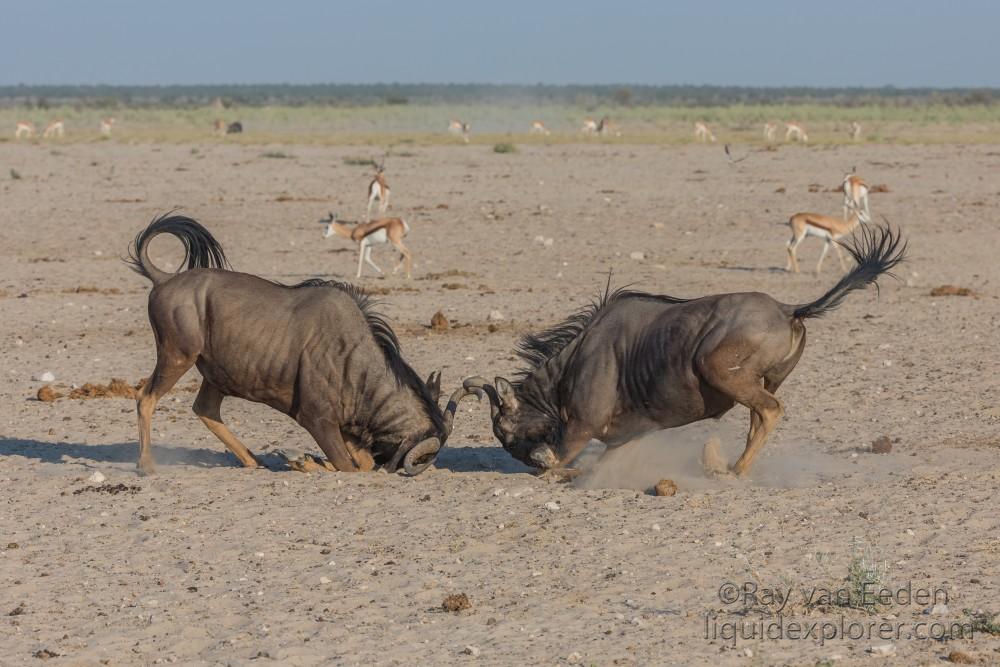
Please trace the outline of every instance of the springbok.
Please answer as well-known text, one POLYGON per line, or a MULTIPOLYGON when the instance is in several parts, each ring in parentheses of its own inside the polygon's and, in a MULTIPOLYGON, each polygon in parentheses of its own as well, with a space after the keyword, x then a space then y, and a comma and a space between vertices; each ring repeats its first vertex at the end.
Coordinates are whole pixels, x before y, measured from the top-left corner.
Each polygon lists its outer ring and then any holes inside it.
POLYGON ((621 136, 621 133, 617 125, 607 116, 603 116, 597 125, 596 133, 601 136, 607 135, 613 132, 615 136, 621 136))
POLYGON ((368 200, 366 214, 366 222, 370 221, 370 214, 373 203, 378 198, 379 204, 378 210, 379 214, 385 214, 389 204, 390 189, 388 185, 384 174, 385 164, 384 157, 381 163, 377 163, 373 160, 376 168, 376 172, 368 187, 368 200))
POLYGON ((865 181, 855 174, 852 168, 852 172, 845 174, 842 186, 844 194, 844 219, 848 218, 849 209, 863 210, 869 220, 871 216, 868 197, 870 189, 869 185, 865 181))
POLYGON ((796 122, 788 122, 786 125, 786 132, 785 141, 792 141, 793 138, 801 142, 808 142, 808 135, 803 125, 796 122))
POLYGON ((58 119, 49 123, 46 127, 43 133, 43 138, 49 138, 53 137, 60 138, 64 136, 64 123, 62 119, 58 119))
POLYGON ((108 117, 100 119, 100 134, 103 136, 110 136, 112 132, 112 128, 115 122, 116 122, 114 117, 108 117))
POLYGON ((30 121, 19 121, 16 123, 15 138, 19 139, 23 137, 28 138, 34 137, 36 130, 35 125, 30 121))
POLYGON ((850 125, 850 135, 853 141, 857 141, 860 139, 862 131, 862 126, 856 121, 852 121, 850 125))
POLYGON ((592 119, 589 118, 584 120, 581 128, 581 132, 588 134, 596 134, 598 131, 598 123, 592 119))
POLYGON ((471 128, 470 123, 460 120, 452 119, 449 124, 449 131, 453 134, 459 134, 462 136, 465 143, 469 143, 469 132, 471 128))
POLYGON ((771 142, 775 141, 777 129, 777 124, 772 122, 766 122, 764 125, 763 134, 766 141, 771 142))
POLYGON ((318 221, 326 226, 322 237, 327 238, 335 234, 359 243, 359 257, 356 278, 362 278, 363 263, 367 263, 379 273, 384 273, 371 259, 372 245, 389 242, 400 254, 400 258, 393 270, 393 274, 397 273, 400 267, 405 263, 407 279, 411 278, 412 262, 412 253, 403 245, 402 240, 410 231, 410 226, 402 218, 385 218, 358 224, 338 220, 331 211, 327 217, 318 221))
POLYGON ((798 213, 792 216, 788 222, 793 235, 787 244, 788 261, 786 267, 786 271, 800 272, 796 254, 797 246, 808 236, 814 236, 822 238, 825 242, 816 266, 816 273, 819 274, 823 260, 830 247, 834 247, 843 270, 847 271, 847 267, 839 243, 839 239, 853 232, 860 222, 871 223, 867 213, 851 205, 851 216, 845 220, 830 216, 812 213, 798 213))
POLYGON ((715 142, 716 138, 714 134, 706 123, 700 121, 695 123, 694 128, 695 139, 703 143, 707 141, 715 142))
POLYGON ((221 119, 215 119, 213 126, 213 134, 220 136, 224 136, 226 133, 226 123, 221 119))
POLYGON ((550 132, 541 120, 536 120, 531 123, 530 134, 542 134, 547 136, 550 135, 550 132))

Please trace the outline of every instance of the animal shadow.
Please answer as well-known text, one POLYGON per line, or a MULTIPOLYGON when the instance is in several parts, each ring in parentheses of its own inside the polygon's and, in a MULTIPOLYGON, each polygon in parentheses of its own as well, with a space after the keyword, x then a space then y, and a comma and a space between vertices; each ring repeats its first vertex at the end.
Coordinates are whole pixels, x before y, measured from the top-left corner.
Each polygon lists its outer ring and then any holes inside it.
MULTIPOLYGON (((28 439, 0 438, 0 457, 19 456, 47 463, 95 463, 135 464, 138 457, 138 444, 134 442, 109 444, 89 444, 66 442, 47 442, 28 439)), ((164 465, 191 465, 199 467, 234 467, 238 465, 235 458, 224 451, 202 448, 174 447, 154 444, 153 449, 157 463, 164 465)))

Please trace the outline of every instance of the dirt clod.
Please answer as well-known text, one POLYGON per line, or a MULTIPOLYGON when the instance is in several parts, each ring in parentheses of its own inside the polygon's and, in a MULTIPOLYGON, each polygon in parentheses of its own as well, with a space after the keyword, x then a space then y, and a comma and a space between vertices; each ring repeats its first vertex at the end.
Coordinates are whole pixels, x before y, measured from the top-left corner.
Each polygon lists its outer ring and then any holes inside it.
POLYGON ((951 285, 946 285, 948 284, 931 289, 929 295, 933 297, 952 296, 975 296, 975 292, 970 288, 951 285))
POLYGON ((892 444, 891 439, 887 436, 883 435, 873 441, 871 447, 873 453, 880 454, 886 454, 892 452, 892 444))
POLYGON ((45 648, 37 651, 32 654, 34 658, 46 660, 52 658, 61 656, 59 654, 49 649, 45 648))
POLYGON ((975 664, 975 659, 968 654, 961 651, 952 651, 948 654, 947 659, 949 662, 957 664, 975 664))
POLYGON ((676 483, 669 479, 661 479, 654 487, 654 495, 667 497, 668 496, 674 496, 678 489, 676 483))
POLYGON ((37 393, 37 400, 44 402, 52 402, 62 397, 64 395, 54 390, 51 385, 45 385, 39 389, 37 393))
POLYGON ((131 495, 141 491, 141 486, 127 485, 123 483, 114 484, 104 483, 105 484, 86 486, 73 491, 73 495, 78 495, 89 492, 98 493, 102 493, 110 495, 117 495, 123 493, 131 495))
POLYGON ((869 190, 870 193, 888 193, 891 191, 886 184, 875 184, 870 187, 869 190))
POLYGON ((446 316, 439 310, 432 316, 430 324, 431 329, 437 331, 443 331, 450 328, 450 323, 446 316))
POLYGON ((445 597, 442 603, 442 608, 446 611, 455 613, 467 609, 471 609, 472 605, 468 597, 465 593, 460 593, 456 594, 452 594, 445 597))
POLYGON ((142 387, 145 382, 138 383, 134 386, 129 384, 124 380, 119 378, 112 378, 109 383, 105 385, 97 383, 86 383, 70 392, 69 398, 74 399, 122 398, 135 399, 137 396, 137 391, 142 387))

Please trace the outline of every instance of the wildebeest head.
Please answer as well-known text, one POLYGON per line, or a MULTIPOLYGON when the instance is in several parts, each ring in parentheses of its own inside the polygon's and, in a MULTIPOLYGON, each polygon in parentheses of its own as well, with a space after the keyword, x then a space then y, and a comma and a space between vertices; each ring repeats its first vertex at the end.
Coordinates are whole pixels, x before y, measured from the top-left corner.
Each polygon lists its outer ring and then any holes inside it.
POLYGON ((547 411, 525 397, 519 397, 515 386, 504 377, 496 377, 493 384, 480 377, 470 377, 464 381, 463 386, 467 391, 480 391, 489 398, 494 434, 508 453, 516 459, 532 467, 551 468, 557 465, 557 457, 553 448, 558 446, 558 421, 547 411))

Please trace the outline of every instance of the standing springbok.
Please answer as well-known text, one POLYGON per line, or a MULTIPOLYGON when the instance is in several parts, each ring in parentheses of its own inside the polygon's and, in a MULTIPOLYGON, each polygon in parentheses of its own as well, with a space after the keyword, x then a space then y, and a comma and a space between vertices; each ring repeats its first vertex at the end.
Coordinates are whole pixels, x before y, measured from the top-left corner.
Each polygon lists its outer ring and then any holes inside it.
POLYGON ((849 209, 863 210, 869 220, 871 217, 868 197, 870 189, 869 185, 865 181, 855 174, 852 168, 852 172, 845 174, 842 186, 844 194, 844 219, 848 218, 849 209))
POLYGON ((111 135, 113 126, 116 121, 114 117, 108 117, 100 119, 100 135, 109 137, 111 135))
POLYGON ((363 263, 367 263, 379 273, 384 273, 371 259, 372 245, 389 242, 400 254, 400 258, 393 270, 393 274, 397 273, 400 267, 405 263, 407 279, 411 278, 412 262, 412 253, 403 245, 402 240, 410 231, 410 226, 402 218, 386 218, 358 224, 338 220, 331 211, 327 217, 318 221, 326 226, 322 237, 327 238, 335 234, 359 243, 359 257, 356 278, 362 278, 363 263))
POLYGON ((21 139, 22 136, 29 139, 34 137, 36 130, 35 125, 30 121, 18 121, 16 124, 15 139, 21 139))
POLYGON ((695 123, 694 128, 694 134, 697 141, 704 142, 708 141, 715 142, 716 138, 714 134, 706 123, 700 121, 695 123))
POLYGON ((852 121, 850 125, 850 135, 853 141, 857 141, 861 138, 862 129, 861 125, 856 121, 852 121))
POLYGON ((536 120, 531 123, 530 134, 542 134, 547 136, 550 135, 550 132, 541 120, 536 120))
POLYGON ((377 163, 372 159, 376 167, 376 172, 368 187, 368 200, 366 214, 366 222, 370 221, 370 214, 373 203, 377 198, 379 201, 379 206, 378 210, 379 214, 385 214, 389 204, 390 189, 388 185, 384 174, 385 164, 385 158, 381 163, 377 163))
POLYGON ((785 141, 792 141, 793 139, 803 142, 808 142, 808 135, 803 124, 796 122, 788 122, 786 125, 786 132, 785 141))
POLYGON ((765 122, 763 132, 764 137, 767 142, 773 142, 776 137, 777 128, 777 124, 772 122, 765 122))
POLYGON ((589 118, 584 120, 581 128, 581 132, 588 134, 596 134, 598 131, 598 123, 594 120, 589 118))
POLYGON ((621 136, 621 133, 617 125, 607 116, 603 116, 597 125, 596 132, 599 136, 604 136, 614 132, 614 136, 621 136))
POLYGON ((43 133, 43 138, 53 138, 51 137, 62 138, 64 135, 64 122, 62 119, 58 119, 49 123, 46 127, 43 133))
POLYGON ((798 213, 792 216, 788 222, 793 235, 787 244, 788 261, 786 267, 786 271, 800 272, 796 254, 797 246, 808 236, 815 236, 825 240, 816 268, 817 276, 820 272, 823 260, 830 247, 834 247, 843 270, 847 271, 847 267, 838 240, 853 232, 860 222, 871 223, 865 211, 855 208, 852 204, 850 217, 844 220, 831 216, 813 213, 798 213))
POLYGON ((459 134, 462 136, 465 143, 469 143, 469 132, 471 128, 470 123, 456 119, 452 119, 449 124, 449 131, 453 134, 459 134))

